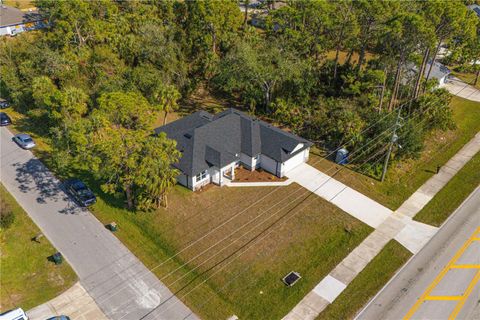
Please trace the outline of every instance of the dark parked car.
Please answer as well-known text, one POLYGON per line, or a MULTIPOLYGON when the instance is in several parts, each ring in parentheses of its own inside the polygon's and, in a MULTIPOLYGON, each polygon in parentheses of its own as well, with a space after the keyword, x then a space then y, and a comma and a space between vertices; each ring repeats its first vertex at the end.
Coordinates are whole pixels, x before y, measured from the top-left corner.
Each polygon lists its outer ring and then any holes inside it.
POLYGON ((10 106, 9 102, 1 98, 0 99, 0 109, 4 109, 9 107, 10 106))
POLYGON ((71 319, 67 316, 63 315, 59 316, 55 316, 47 319, 48 320, 69 320, 71 319))
POLYGON ((2 126, 6 126, 11 124, 12 122, 10 117, 4 112, 0 112, 0 125, 2 126))
POLYGON ((92 205, 96 202, 96 197, 92 191, 79 179, 70 179, 65 182, 65 186, 68 193, 82 206, 86 207, 92 205))

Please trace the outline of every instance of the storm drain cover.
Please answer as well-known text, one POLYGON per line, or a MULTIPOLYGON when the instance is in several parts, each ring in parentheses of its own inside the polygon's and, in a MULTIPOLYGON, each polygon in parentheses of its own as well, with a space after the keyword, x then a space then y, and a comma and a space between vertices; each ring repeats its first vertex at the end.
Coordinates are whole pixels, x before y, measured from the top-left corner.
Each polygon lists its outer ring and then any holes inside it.
POLYGON ((301 277, 299 273, 293 271, 289 273, 281 280, 288 286, 293 286, 301 277))

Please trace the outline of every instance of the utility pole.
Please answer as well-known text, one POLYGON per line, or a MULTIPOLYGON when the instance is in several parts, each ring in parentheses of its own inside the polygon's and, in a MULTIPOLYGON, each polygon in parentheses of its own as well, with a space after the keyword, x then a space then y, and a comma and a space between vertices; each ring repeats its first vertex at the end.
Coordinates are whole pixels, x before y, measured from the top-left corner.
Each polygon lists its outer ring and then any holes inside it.
POLYGON ((391 138, 388 150, 384 163, 381 179, 381 183, 382 182, 384 181, 390 157, 393 147, 394 143, 396 143, 398 139, 398 137, 396 134, 397 129, 400 125, 400 121, 401 117, 400 118, 402 107, 403 109, 403 105, 398 108, 399 109, 391 138))

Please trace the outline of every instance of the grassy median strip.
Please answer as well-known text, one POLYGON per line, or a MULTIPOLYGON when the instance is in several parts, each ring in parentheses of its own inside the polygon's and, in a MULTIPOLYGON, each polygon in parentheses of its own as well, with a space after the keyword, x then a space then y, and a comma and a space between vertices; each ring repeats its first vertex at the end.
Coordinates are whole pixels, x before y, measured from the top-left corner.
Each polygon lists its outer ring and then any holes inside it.
POLYGON ((472 192, 480 185, 480 151, 451 179, 443 189, 438 192, 435 196, 414 218, 415 220, 436 226, 440 226, 455 210, 468 196, 472 192))
POLYGON ((40 244, 31 239, 41 232, 26 213, 0 183, 0 196, 2 203, 2 210, 8 210, 14 214, 14 222, 7 229, 0 229, 0 245, 1 249, 0 264, 0 310, 5 311, 13 308, 20 307, 27 310, 53 298, 72 286, 76 282, 77 276, 65 260, 61 265, 56 265, 46 259, 57 251, 45 237, 40 238, 40 244))
POLYGON ((323 319, 328 320, 336 319, 341 320, 353 318, 356 314, 389 280, 400 267, 410 258, 412 254, 395 240, 391 240, 369 264, 365 268, 347 287, 332 304, 329 305, 317 318, 317 320, 323 319))

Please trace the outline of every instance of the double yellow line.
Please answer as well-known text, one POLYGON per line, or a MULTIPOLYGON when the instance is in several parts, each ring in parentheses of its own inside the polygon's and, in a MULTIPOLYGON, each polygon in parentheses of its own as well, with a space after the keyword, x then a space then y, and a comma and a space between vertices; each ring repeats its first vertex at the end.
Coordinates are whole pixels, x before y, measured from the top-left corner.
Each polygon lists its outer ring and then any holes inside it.
POLYGON ((477 283, 480 279, 480 265, 474 265, 470 264, 466 265, 455 265, 457 261, 467 249, 474 241, 480 241, 480 226, 475 231, 456 253, 454 256, 428 287, 426 290, 404 317, 403 320, 409 320, 424 302, 428 300, 445 301, 458 301, 458 302, 448 319, 451 320, 455 319, 477 283), (430 296, 430 294, 447 273, 451 269, 478 269, 473 279, 462 296, 430 296))

